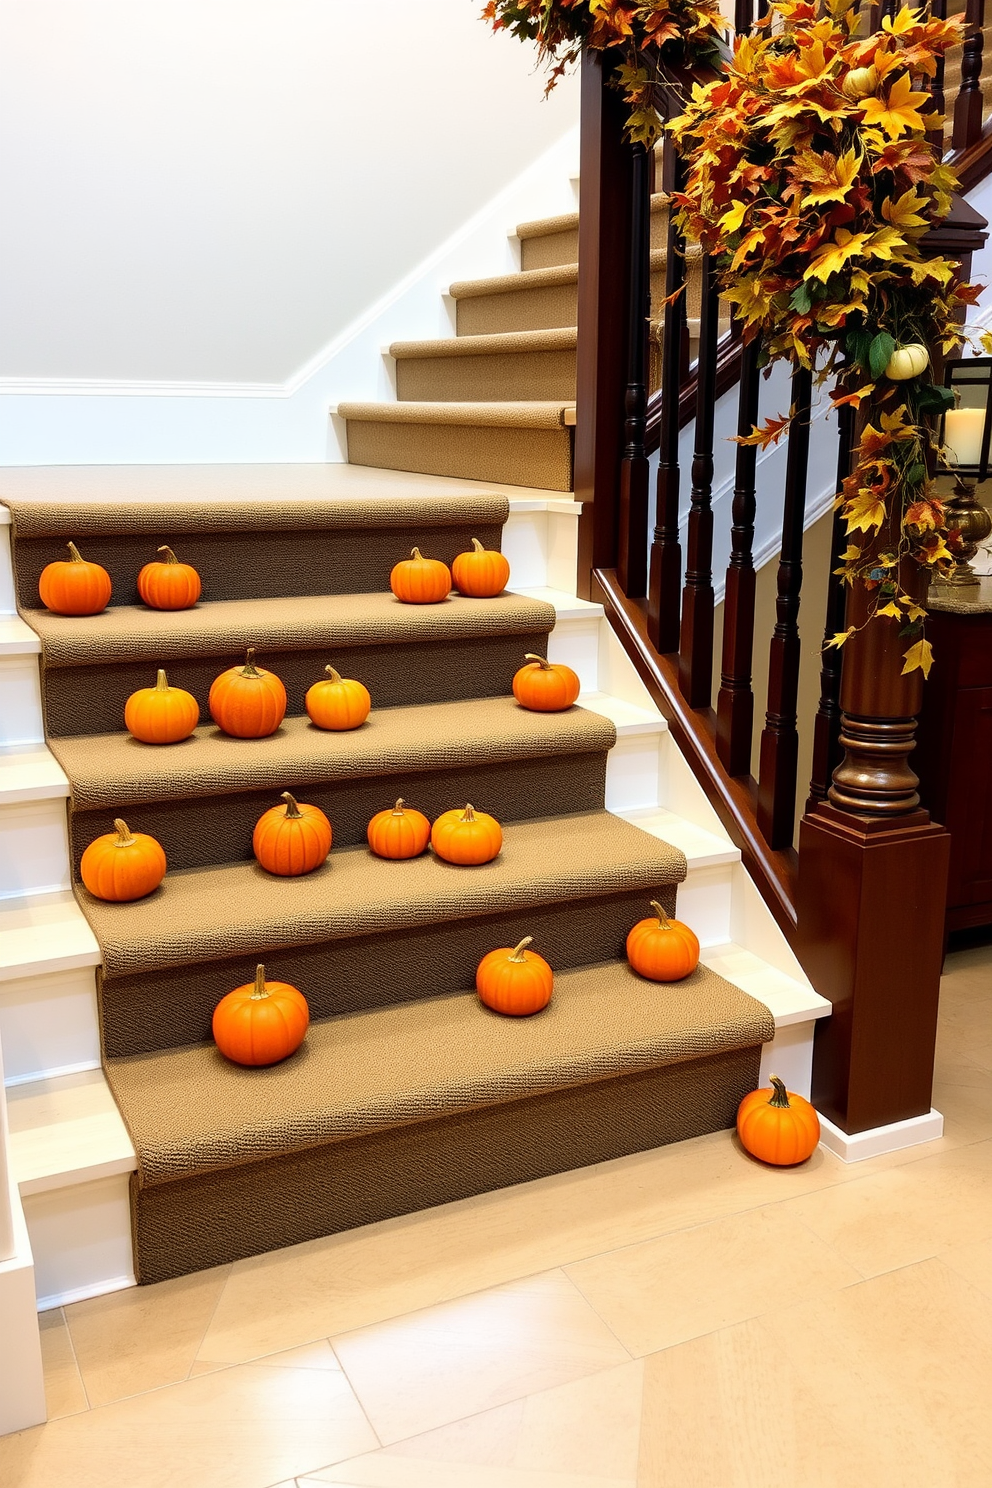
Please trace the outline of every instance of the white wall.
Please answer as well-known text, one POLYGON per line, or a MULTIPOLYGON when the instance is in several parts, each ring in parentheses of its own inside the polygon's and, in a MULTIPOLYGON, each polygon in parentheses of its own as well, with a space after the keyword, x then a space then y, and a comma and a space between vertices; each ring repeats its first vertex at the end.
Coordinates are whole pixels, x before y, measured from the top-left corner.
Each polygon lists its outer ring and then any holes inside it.
MULTIPOLYGON (((256 400, 290 399, 339 350, 368 312, 567 136, 577 121, 577 85, 570 78, 544 103, 531 49, 488 31, 473 0, 380 0, 373 5, 335 0, 0 0, 0 349, 0 462, 326 458, 326 397, 317 427, 311 409, 260 410, 256 400), (208 407, 177 409, 162 400, 176 398, 208 407), (261 440, 245 436, 253 422, 266 428, 261 440)), ((439 305, 422 334, 436 332, 439 305)), ((510 218, 493 235, 497 250, 510 218)), ((569 170, 557 170, 564 193, 569 170)))

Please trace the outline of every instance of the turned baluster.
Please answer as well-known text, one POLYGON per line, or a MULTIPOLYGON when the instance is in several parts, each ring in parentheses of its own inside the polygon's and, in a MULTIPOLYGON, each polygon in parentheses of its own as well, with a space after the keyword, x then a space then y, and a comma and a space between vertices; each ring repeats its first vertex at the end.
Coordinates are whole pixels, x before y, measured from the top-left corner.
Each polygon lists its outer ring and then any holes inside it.
POLYGON ((961 81, 954 108, 952 147, 955 151, 964 150, 977 141, 982 132, 983 97, 981 88, 984 36, 984 0, 968 0, 965 14, 969 32, 963 46, 961 65, 961 81))
POLYGON ((714 421, 715 417, 719 297, 716 265, 711 255, 704 255, 702 265, 702 294, 698 359, 694 455, 691 469, 692 483, 687 533, 687 562, 683 594, 679 648, 679 689, 692 708, 708 708, 711 704, 714 597, 712 578, 713 511, 712 504, 714 421))
POLYGON ((627 383, 624 402, 624 443, 620 477, 618 563, 617 576, 621 588, 628 597, 643 597, 647 589, 647 536, 649 489, 649 468, 645 445, 647 402, 647 358, 650 303, 650 176, 648 155, 644 145, 636 142, 631 148, 631 209, 627 383))
POLYGON ((758 825, 771 848, 790 846, 793 841, 798 750, 797 712, 800 653, 798 622, 802 577, 802 556, 808 459, 812 373, 798 365, 792 375, 792 418, 788 446, 782 543, 777 579, 776 622, 771 640, 766 724, 760 742, 757 812, 758 825))
MULTIPOLYGON (((839 697, 842 657, 840 648, 827 646, 828 640, 845 629, 846 587, 842 577, 836 573, 847 545, 846 524, 838 507, 834 515, 831 538, 831 554, 823 648, 821 652, 820 695, 814 726, 811 778, 806 810, 810 811, 826 798, 833 771, 840 759, 840 710, 839 697)), ((837 492, 850 471, 855 416, 851 407, 847 404, 838 410, 838 447, 837 492)))
MULTIPOLYGON (((685 240, 676 223, 674 212, 669 210, 666 271, 666 299, 662 345, 662 377, 659 454, 654 531, 651 548, 647 626, 649 639, 660 653, 674 652, 679 645, 682 560, 679 527, 679 398, 683 335, 686 325, 685 284, 685 240)), ((685 169, 671 141, 666 139, 663 164, 664 189, 669 193, 682 189, 685 169)))
MULTIPOLYGON (((752 666, 756 577, 753 564, 753 543, 756 502, 755 478, 757 450, 754 445, 737 445, 732 513, 731 554, 726 576, 721 681, 717 704, 716 745, 718 756, 731 775, 750 774, 753 720, 752 666)), ((760 373, 758 363, 761 342, 757 337, 743 347, 738 409, 738 435, 747 436, 758 423, 760 373)))

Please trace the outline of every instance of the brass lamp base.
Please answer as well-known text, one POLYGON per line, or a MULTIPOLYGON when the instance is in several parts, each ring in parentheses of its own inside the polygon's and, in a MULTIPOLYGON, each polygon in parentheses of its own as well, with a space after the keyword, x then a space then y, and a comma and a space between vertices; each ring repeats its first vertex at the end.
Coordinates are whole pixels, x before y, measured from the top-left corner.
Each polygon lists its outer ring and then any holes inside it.
POLYGON ((939 577, 936 582, 954 587, 978 584, 979 576, 975 573, 970 561, 992 532, 992 514, 975 497, 975 483, 968 484, 959 477, 951 497, 945 504, 945 514, 948 530, 958 532, 960 540, 954 568, 950 574, 939 577))

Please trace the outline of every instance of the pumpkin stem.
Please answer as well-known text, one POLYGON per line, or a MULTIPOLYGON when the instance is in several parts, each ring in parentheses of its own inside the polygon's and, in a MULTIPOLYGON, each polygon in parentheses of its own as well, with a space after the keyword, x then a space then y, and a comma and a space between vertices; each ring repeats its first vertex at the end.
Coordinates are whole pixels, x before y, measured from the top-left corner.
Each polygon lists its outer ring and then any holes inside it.
POLYGON ((324 669, 328 675, 332 683, 340 683, 342 679, 339 673, 332 665, 328 664, 324 669))
POLYGON ((265 978, 265 969, 264 964, 258 964, 256 968, 253 991, 251 995, 251 1000, 258 1000, 266 998, 270 995, 266 989, 265 978))
POLYGON ((790 1109, 790 1103, 787 1090, 781 1078, 775 1075, 770 1075, 769 1079, 773 1090, 773 1094, 768 1103, 771 1107, 790 1109))
POLYGON ((260 677, 261 673, 254 664, 255 648, 249 647, 246 653, 246 661, 245 665, 241 670, 241 675, 247 677, 260 677))
POLYGON ((516 963, 522 963, 527 959, 524 953, 527 946, 532 943, 533 936, 525 936, 514 949, 508 958, 509 961, 516 963))
POLYGON ((659 921, 659 925, 661 929, 666 930, 670 928, 670 921, 662 905, 657 901, 650 901, 651 906, 655 913, 659 921))
POLYGON ((66 545, 70 554, 70 562, 81 562, 83 561, 79 552, 75 544, 70 541, 66 545))
POLYGON ((117 833, 117 840, 114 847, 124 847, 132 845, 135 840, 126 822, 121 819, 114 819, 114 827, 117 833))
POLYGON ((285 815, 286 819, 300 819, 302 815, 295 797, 290 792, 286 791, 281 794, 281 799, 287 803, 285 815))
POLYGON ((176 556, 171 548, 166 545, 158 547, 157 552, 166 554, 165 561, 167 564, 174 565, 178 563, 176 556))
POLYGON ((464 822, 473 822, 476 820, 474 808, 469 802, 461 816, 460 820, 464 822))
POLYGON ((169 691, 169 686, 166 671, 161 668, 157 670, 156 691, 161 692, 169 691))
POLYGON ((404 808, 404 798, 398 798, 393 809, 392 814, 401 816, 404 815, 403 806, 404 808))
POLYGON ((538 663, 543 670, 550 670, 550 664, 545 657, 532 653, 525 653, 525 660, 538 663))
POLYGON ((472 542, 475 552, 482 553, 486 551, 481 541, 477 538, 473 537, 472 542))
POLYGON ((411 558, 417 561, 423 561, 422 555, 418 547, 414 546, 411 550, 411 558))

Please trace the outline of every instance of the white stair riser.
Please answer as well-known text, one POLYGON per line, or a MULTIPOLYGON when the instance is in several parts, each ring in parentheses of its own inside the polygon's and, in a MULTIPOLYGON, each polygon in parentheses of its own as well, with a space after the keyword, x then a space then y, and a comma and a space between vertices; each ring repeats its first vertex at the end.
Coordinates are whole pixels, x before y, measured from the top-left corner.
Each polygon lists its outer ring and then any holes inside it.
POLYGON ((6 1085, 15 1085, 46 1077, 52 1077, 101 1066, 95 974, 93 967, 82 967, 40 976, 30 976, 0 983, 0 1045, 3 1049, 6 1085))
POLYGON ((0 614, 12 614, 16 612, 16 608, 10 535, 9 513, 5 508, 0 519, 0 614))
POLYGON ((703 949, 702 959, 705 963, 705 947, 723 944, 728 940, 732 913, 733 864, 718 864, 695 868, 690 864, 687 879, 678 887, 677 916, 692 927, 703 949))
POLYGON ((606 809, 617 813, 659 805, 659 752, 663 731, 655 733, 619 733, 614 747, 608 755, 606 784, 606 809))
POLYGON ((546 587, 556 588, 574 594, 576 578, 578 523, 578 508, 573 512, 550 509, 543 511, 529 510, 526 503, 511 503, 509 518, 503 530, 501 547, 511 566, 511 582, 514 589, 546 587))
POLYGON ((15 803, 0 808, 0 901, 70 887, 65 798, 60 797, 15 803))
POLYGON ((129 1198, 129 1175, 124 1173, 24 1196, 22 1200, 33 1252, 39 1311, 134 1285, 134 1275, 129 1198))
POLYGON ((0 746, 38 743, 44 740, 39 664, 37 654, 17 655, 0 655, 0 746))
POLYGON ((777 1029, 773 1041, 763 1047, 760 1069, 759 1086, 769 1086, 772 1073, 781 1078, 788 1090, 809 1099, 811 1095, 811 1077, 815 1020, 793 1024, 777 1029))
POLYGON ((586 618, 559 619, 548 639, 548 657, 550 661, 570 666, 579 676, 582 689, 586 691, 599 691, 599 648, 600 628, 604 621, 595 614, 586 618))

